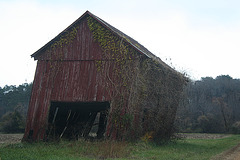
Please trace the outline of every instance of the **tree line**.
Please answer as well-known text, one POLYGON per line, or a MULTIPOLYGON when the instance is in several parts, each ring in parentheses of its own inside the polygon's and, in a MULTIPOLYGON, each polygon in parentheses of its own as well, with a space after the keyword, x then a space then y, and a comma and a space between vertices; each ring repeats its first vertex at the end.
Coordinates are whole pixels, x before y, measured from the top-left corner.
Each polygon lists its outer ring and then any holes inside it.
POLYGON ((0 132, 10 133, 23 132, 25 127, 26 116, 31 93, 32 85, 32 83, 25 83, 23 84, 18 86, 12 85, 9 86, 7 85, 2 88, 0 86, 0 132))
POLYGON ((178 126, 178 132, 193 132, 216 133, 240 133, 240 79, 234 79, 228 75, 222 75, 215 78, 209 77, 202 78, 201 80, 189 82, 185 89, 185 94, 181 105, 178 110, 176 122, 176 126, 178 126))

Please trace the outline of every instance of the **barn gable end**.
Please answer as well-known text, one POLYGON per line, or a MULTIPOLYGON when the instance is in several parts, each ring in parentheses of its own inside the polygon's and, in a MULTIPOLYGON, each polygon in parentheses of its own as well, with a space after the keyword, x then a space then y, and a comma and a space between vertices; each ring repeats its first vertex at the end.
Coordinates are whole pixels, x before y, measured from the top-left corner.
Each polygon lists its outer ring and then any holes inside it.
POLYGON ((139 43, 91 13, 87 11, 78 19, 66 29, 31 56, 37 61, 37 66, 27 118, 27 124, 23 140, 45 140, 50 138, 75 137, 88 137, 90 132, 94 131, 94 125, 96 122, 95 132, 99 138, 104 136, 113 139, 126 139, 126 137, 139 137, 150 131, 158 132, 153 125, 147 125, 148 121, 153 120, 149 114, 158 114, 155 109, 162 107, 162 111, 169 114, 156 116, 165 119, 171 117, 167 124, 170 133, 176 109, 184 82, 183 76, 168 66, 139 43), (174 102, 169 101, 172 97, 175 92, 174 102), (160 85, 154 90, 151 85, 160 85), (165 92, 171 88, 172 87, 171 93, 165 92), (153 102, 148 102, 151 96, 153 102), (168 96, 165 101, 164 96, 168 96))

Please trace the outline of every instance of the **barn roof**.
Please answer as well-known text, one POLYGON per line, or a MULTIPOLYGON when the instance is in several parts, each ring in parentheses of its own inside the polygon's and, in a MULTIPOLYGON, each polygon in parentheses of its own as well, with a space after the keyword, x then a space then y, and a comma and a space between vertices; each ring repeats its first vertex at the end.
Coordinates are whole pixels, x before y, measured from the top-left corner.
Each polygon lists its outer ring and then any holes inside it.
POLYGON ((106 22, 93 14, 91 12, 87 11, 85 13, 69 26, 63 31, 50 41, 34 53, 30 56, 35 58, 38 56, 46 49, 56 40, 60 37, 71 28, 80 21, 87 16, 90 16, 96 20, 101 24, 113 32, 113 33, 122 38, 133 47, 141 53, 148 57, 156 60, 160 63, 166 66, 168 66, 169 69, 170 67, 164 63, 161 59, 153 54, 147 49, 142 45, 132 38, 122 32, 116 28, 106 22))

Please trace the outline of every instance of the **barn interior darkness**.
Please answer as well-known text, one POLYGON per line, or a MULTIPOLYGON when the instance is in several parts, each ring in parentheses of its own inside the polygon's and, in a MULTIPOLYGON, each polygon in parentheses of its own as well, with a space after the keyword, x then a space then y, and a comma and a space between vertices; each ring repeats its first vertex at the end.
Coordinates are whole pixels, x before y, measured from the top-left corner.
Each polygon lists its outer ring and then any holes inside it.
POLYGON ((88 138, 97 138, 99 139, 104 137, 107 121, 108 111, 110 107, 110 102, 51 102, 50 110, 49 111, 48 124, 47 139, 59 139, 63 138, 71 140, 75 140, 81 137, 88 138))

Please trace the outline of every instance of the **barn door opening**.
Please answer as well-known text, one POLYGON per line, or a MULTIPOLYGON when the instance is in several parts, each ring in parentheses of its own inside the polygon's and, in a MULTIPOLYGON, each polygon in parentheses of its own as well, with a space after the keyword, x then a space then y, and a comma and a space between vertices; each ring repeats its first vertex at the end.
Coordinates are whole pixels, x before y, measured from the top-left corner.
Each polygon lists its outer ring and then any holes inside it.
POLYGON ((107 121, 108 111, 110 106, 110 102, 51 102, 51 104, 49 112, 48 123, 47 138, 50 139, 61 139, 59 138, 76 139, 76 141, 79 137, 90 138, 98 138, 98 139, 103 137, 105 132, 107 121))

